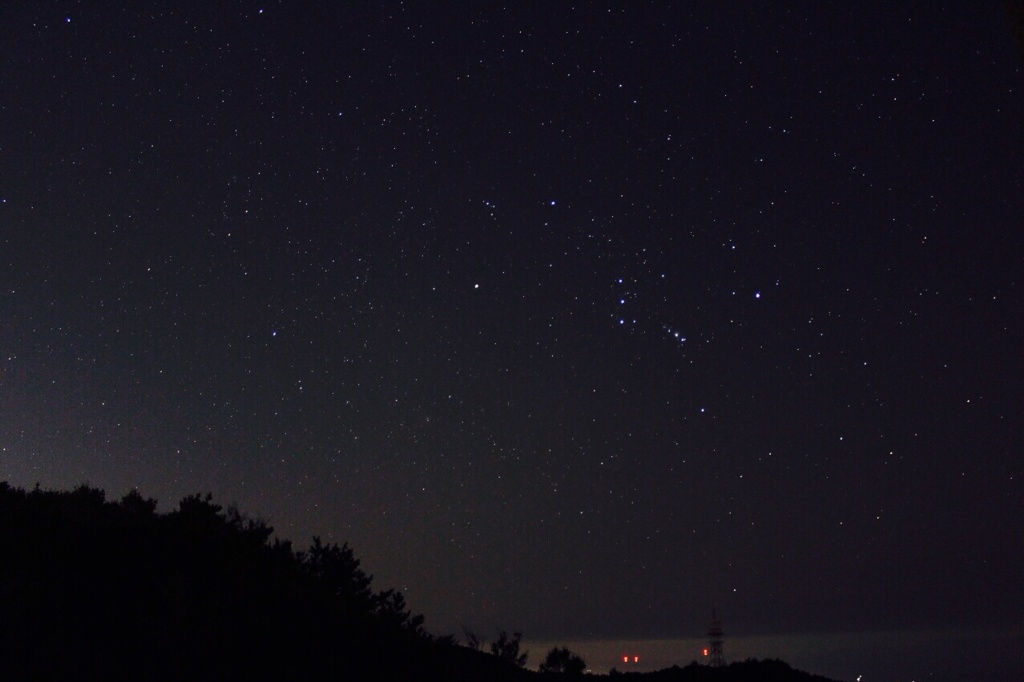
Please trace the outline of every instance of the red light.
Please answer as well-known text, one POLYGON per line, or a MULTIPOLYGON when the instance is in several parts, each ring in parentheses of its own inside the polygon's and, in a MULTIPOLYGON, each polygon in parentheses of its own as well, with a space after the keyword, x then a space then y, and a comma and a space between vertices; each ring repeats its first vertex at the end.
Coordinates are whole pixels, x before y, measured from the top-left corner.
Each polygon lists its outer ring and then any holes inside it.
POLYGON ((635 656, 633 657, 634 663, 637 663, 639 661, 639 657, 637 656, 635 656))
POLYGON ((704 656, 708 656, 709 654, 709 652, 707 648, 704 648, 703 650, 703 654, 704 656))
POLYGON ((623 661, 624 663, 628 663, 629 657, 627 656, 623 656, 623 661))

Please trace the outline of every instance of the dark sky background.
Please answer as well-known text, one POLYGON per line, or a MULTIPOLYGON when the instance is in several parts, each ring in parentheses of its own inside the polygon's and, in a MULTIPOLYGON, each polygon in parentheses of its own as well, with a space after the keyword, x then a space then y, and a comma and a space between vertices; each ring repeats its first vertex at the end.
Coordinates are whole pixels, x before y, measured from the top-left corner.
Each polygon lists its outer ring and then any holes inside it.
POLYGON ((68 487, 87 481, 118 497, 134 486, 169 509, 185 494, 209 490, 305 546, 313 534, 351 544, 380 587, 399 587, 435 633, 521 628, 527 638, 577 640, 701 637, 714 606, 732 635, 1022 631, 1024 531, 1024 300, 1024 75, 1004 3, 692 3, 54 2, 0 5, 0 477, 20 486, 68 487))

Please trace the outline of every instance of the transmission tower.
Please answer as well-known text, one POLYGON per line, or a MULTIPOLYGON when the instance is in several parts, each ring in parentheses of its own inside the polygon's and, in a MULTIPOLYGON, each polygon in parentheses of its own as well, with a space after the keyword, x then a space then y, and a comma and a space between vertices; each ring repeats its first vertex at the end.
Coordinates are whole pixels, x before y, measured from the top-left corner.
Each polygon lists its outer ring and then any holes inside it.
POLYGON ((721 625, 713 608, 712 619, 707 634, 709 639, 707 653, 709 659, 707 664, 711 667, 723 667, 725 663, 723 651, 723 633, 721 625))

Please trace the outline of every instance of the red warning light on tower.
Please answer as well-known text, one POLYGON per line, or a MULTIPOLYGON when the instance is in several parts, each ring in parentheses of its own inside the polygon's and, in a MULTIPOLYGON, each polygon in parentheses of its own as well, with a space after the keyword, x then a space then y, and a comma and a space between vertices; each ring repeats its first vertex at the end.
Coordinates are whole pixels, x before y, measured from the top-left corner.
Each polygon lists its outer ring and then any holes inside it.
POLYGON ((709 654, 709 650, 706 648, 704 648, 703 650, 703 654, 706 658, 709 654))

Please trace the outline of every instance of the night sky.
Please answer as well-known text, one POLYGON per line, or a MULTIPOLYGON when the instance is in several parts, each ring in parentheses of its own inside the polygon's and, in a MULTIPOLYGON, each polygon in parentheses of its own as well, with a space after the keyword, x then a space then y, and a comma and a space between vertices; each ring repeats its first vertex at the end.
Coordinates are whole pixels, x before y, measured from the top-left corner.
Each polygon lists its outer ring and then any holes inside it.
MULTIPOLYGON (((715 607, 728 636, 772 637, 943 636, 1024 641, 1024 236, 1024 74, 1004 3, 480 2, 13 2, 0 5, 0 478, 25 487, 99 486, 116 498, 135 487, 167 509, 199 490, 265 519, 302 548, 314 534, 351 545, 379 588, 398 587, 435 634, 521 629, 529 641, 701 639, 715 607)), ((853 664, 840 657, 815 659, 812 673, 854 675, 853 664)), ((984 660, 993 670, 1024 669, 1020 650, 984 660)), ((594 645, 587 660, 596 671, 616 664, 594 645)), ((914 660, 901 675, 937 673, 934 662, 914 660)), ((795 649, 755 653, 802 663, 795 649)), ((982 664, 972 652, 957 651, 959 664, 982 664)), ((683 646, 675 662, 686 665, 697 653, 683 646)), ((897 675, 882 668, 864 682, 897 675)))

